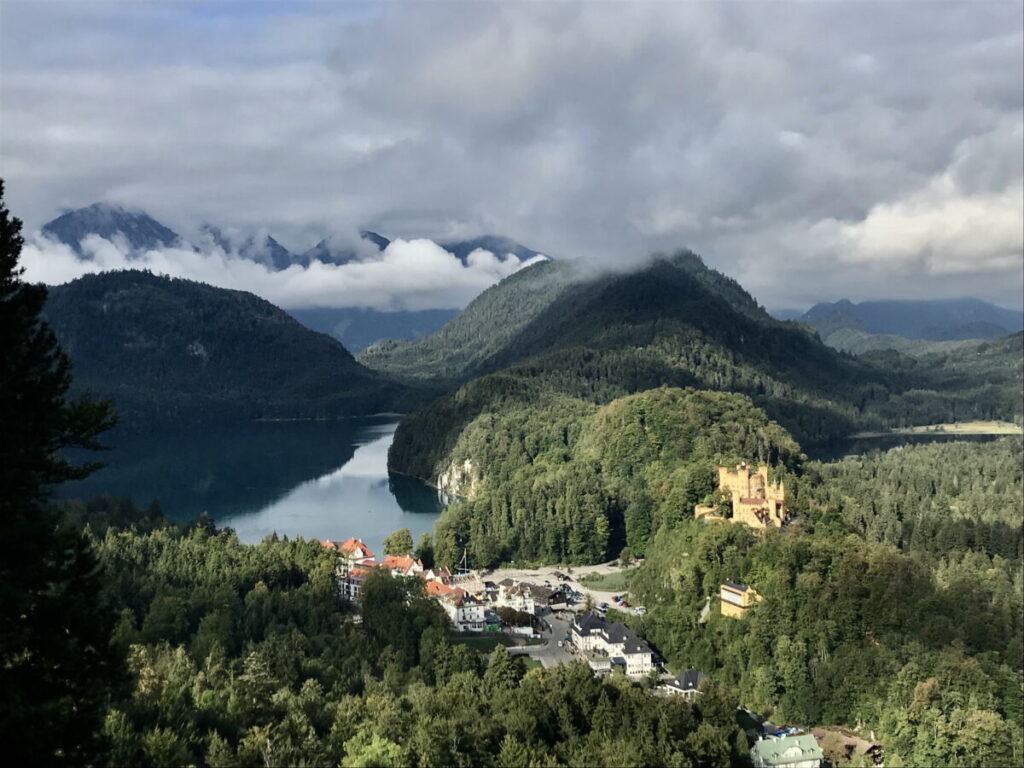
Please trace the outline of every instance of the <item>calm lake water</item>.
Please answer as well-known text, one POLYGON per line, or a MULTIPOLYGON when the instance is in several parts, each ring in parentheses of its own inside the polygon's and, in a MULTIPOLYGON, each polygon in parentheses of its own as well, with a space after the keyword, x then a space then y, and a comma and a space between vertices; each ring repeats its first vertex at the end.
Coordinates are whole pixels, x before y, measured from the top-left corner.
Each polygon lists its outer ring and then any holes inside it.
POLYGON ((397 423, 393 418, 319 422, 256 423, 232 427, 106 439, 112 450, 98 456, 107 466, 83 481, 62 485, 56 495, 63 498, 88 498, 102 493, 133 498, 141 506, 157 499, 166 517, 184 522, 205 511, 221 526, 232 527, 242 541, 254 543, 274 532, 282 536, 338 540, 357 535, 379 554, 384 537, 397 528, 408 527, 416 540, 422 532, 430 532, 441 508, 435 490, 412 478, 387 474, 387 454, 397 423))

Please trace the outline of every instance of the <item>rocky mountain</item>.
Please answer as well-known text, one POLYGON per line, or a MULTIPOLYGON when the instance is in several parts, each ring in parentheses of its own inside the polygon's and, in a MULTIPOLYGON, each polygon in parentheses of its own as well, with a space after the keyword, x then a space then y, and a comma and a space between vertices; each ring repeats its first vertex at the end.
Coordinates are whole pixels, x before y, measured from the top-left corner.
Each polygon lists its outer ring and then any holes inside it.
POLYGON ((120 235, 134 251, 173 246, 180 243, 180 236, 144 212, 105 203, 95 203, 87 207, 65 212, 42 226, 42 234, 69 246, 80 255, 85 256, 81 244, 88 235, 98 235, 110 241, 120 235))
POLYGON ((254 295, 134 270, 90 275, 52 289, 44 313, 74 365, 75 387, 114 399, 123 420, 136 429, 159 424, 224 422, 260 419, 331 418, 405 409, 417 401, 414 394, 388 377, 364 368, 334 339, 307 329, 280 309, 254 295))
POLYGON ((487 250, 502 258, 506 258, 509 253, 524 261, 539 256, 548 256, 518 243, 506 237, 494 235, 484 235, 476 238, 459 241, 441 243, 442 247, 456 256, 465 264, 469 254, 478 249, 487 250))

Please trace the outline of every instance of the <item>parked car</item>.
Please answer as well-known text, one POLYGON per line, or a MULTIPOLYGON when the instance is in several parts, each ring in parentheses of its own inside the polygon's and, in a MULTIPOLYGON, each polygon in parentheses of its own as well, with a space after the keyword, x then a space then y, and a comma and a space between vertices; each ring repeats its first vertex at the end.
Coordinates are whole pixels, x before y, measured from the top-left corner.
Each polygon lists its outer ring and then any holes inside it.
POLYGON ((629 607, 629 603, 625 600, 620 601, 620 607, 627 608, 629 607))
POLYGON ((646 614, 647 610, 644 606, 637 606, 633 608, 633 613, 637 615, 641 615, 646 614))
POLYGON ((621 598, 621 596, 616 594, 612 598, 613 602, 619 602, 621 598))

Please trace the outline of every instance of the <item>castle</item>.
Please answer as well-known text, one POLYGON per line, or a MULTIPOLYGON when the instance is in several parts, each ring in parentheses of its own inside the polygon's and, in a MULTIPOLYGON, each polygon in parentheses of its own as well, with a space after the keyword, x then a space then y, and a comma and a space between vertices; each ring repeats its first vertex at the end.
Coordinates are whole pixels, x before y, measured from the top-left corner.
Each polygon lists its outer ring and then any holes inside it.
MULTIPOLYGON (((746 464, 739 464, 735 468, 722 466, 717 467, 718 487, 731 494, 733 522, 740 522, 752 527, 761 529, 781 527, 785 521, 784 488, 781 482, 773 484, 769 483, 767 465, 760 465, 755 472, 746 464)), ((694 510, 696 518, 716 519, 720 520, 725 519, 719 512, 717 507, 698 504, 694 510)))

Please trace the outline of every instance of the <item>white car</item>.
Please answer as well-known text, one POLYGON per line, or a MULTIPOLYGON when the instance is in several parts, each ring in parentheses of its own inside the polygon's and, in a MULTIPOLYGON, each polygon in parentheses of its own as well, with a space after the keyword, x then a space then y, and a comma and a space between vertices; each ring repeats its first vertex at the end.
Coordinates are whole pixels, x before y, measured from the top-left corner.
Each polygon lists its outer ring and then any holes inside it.
POLYGON ((637 606, 633 608, 633 613, 636 615, 642 615, 646 614, 647 610, 644 606, 637 606))

